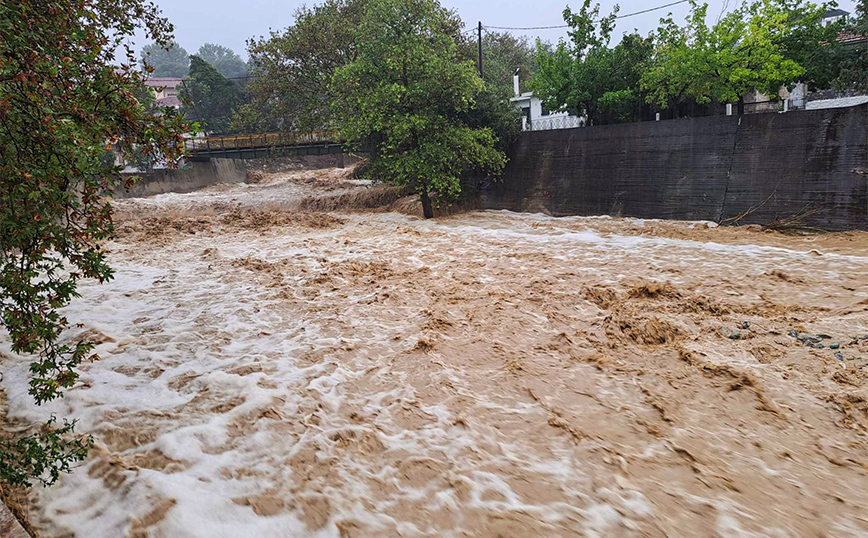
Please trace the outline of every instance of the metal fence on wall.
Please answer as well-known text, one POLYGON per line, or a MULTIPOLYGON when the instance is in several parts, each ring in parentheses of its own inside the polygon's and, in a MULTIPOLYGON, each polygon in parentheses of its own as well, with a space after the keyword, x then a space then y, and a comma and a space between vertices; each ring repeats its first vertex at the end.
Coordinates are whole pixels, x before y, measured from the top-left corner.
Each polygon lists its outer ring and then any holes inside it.
MULTIPOLYGON (((673 119, 682 119, 739 114, 737 102, 730 105, 715 102, 706 104, 684 103, 657 114, 650 110, 643 112, 640 119, 629 122, 609 122, 605 121, 599 125, 607 125, 613 123, 632 123, 646 121, 655 121, 673 119)), ((585 127, 587 123, 585 117, 569 116, 557 116, 553 117, 545 117, 525 122, 524 131, 544 131, 585 127)), ((743 102, 743 114, 779 113, 800 110, 793 107, 791 101, 779 100, 766 100, 754 102, 743 102)))
POLYGON ((559 117, 544 118, 538 119, 527 123, 527 130, 532 131, 566 129, 582 127, 586 124, 584 118, 573 116, 557 116, 559 117))

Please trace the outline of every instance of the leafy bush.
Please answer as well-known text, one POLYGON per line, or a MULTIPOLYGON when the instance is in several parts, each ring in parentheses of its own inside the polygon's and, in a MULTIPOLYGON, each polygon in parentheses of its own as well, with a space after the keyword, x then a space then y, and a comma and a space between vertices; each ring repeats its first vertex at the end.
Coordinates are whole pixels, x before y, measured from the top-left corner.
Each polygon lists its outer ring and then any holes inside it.
MULTIPOLYGON (((78 295, 77 284, 84 277, 107 281, 113 274, 99 243, 113 233, 111 205, 106 201, 120 181, 120 168, 104 157, 108 148, 127 154, 137 145, 147 154, 164 156, 169 162, 176 160, 182 148, 183 121, 169 108, 156 114, 135 96, 148 94, 135 54, 127 44, 138 28, 144 28, 149 37, 165 47, 170 41, 172 28, 154 5, 138 0, 101 0, 97 2, 64 2, 53 0, 11 0, 0 3, 0 215, 0 320, 10 336, 12 352, 31 356, 29 392, 38 405, 59 397, 78 380, 77 366, 92 358, 93 345, 85 341, 64 341, 59 338, 72 323, 58 311, 78 295)), ((86 455, 89 438, 68 439, 74 431, 72 422, 56 428, 52 419, 40 433, 0 442, 0 479, 21 484, 33 479, 50 483, 86 455)))

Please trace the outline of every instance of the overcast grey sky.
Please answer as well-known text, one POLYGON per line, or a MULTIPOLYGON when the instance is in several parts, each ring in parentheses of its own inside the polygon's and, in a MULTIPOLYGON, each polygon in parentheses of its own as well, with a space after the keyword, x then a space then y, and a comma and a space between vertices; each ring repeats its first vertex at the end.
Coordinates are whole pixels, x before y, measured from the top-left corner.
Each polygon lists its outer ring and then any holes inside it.
MULTIPOLYGON (((283 29, 293 23, 295 9, 304 4, 313 5, 318 1, 282 0, 155 0, 165 15, 176 27, 175 35, 182 47, 192 54, 204 43, 209 42, 228 46, 246 59, 245 41, 252 36, 266 35, 270 29, 283 29)), ((581 4, 581 0, 491 0, 483 1, 461 0, 440 0, 443 5, 458 12, 468 28, 473 27, 481 20, 484 25, 515 27, 563 25, 562 12, 567 3, 577 9, 581 4)), ((684 3, 666 9, 619 20, 615 35, 619 36, 634 29, 645 35, 657 26, 660 17, 671 11, 678 21, 688 14, 688 4, 684 3)), ((602 13, 609 13, 617 2, 621 7, 620 14, 632 13, 675 1, 675 0, 599 0, 602 13)), ((538 37, 555 42, 566 35, 565 30, 539 30, 512 33, 526 35, 532 39, 538 37)), ((727 0, 709 0, 709 17, 716 18, 727 0)), ((843 0, 838 2, 842 9, 853 12, 855 1, 843 0)), ((731 5, 741 0, 730 0, 731 5)))

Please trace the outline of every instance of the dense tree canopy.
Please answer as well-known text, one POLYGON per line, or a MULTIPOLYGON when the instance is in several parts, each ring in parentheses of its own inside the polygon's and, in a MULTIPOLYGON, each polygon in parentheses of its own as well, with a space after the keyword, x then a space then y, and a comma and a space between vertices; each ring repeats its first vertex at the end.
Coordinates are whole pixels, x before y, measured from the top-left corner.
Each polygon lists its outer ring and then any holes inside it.
POLYGON ((369 177, 411 187, 421 195, 425 217, 434 216, 429 192, 436 190, 443 199, 459 195, 461 175, 472 168, 498 173, 505 164, 505 155, 495 148, 496 138, 491 129, 469 127, 461 117, 473 108, 476 97, 485 87, 472 60, 462 58, 455 36, 455 16, 433 0, 370 0, 365 7, 365 13, 355 35, 356 56, 353 61, 337 69, 331 86, 332 108, 337 126, 351 145, 368 152, 370 157, 369 177))
POLYGON ((587 114, 593 123, 604 121, 630 121, 638 118, 643 100, 640 84, 642 73, 650 59, 653 48, 652 40, 634 33, 626 35, 616 47, 608 48, 618 10, 617 6, 609 16, 600 17, 600 4, 591 5, 591 0, 586 0, 577 13, 568 8, 564 12, 564 19, 569 26, 570 42, 561 41, 554 50, 538 40, 536 56, 536 70, 529 86, 550 110, 570 111, 575 114, 587 114))
POLYGON ((143 65, 153 67, 152 77, 183 77, 187 75, 190 63, 189 56, 186 50, 177 43, 173 41, 165 44, 152 43, 144 47, 141 52, 141 57, 143 65))
POLYGON ((195 55, 190 57, 191 62, 189 74, 185 77, 180 89, 179 96, 182 102, 181 111, 188 120, 200 122, 204 131, 211 133, 225 133, 229 128, 233 110, 244 102, 244 93, 239 84, 234 81, 228 79, 213 66, 195 55))
POLYGON ((252 79, 248 87, 253 101, 235 117, 239 130, 276 129, 313 129, 325 127, 331 119, 328 104, 331 96, 329 84, 335 69, 353 61, 356 56, 355 32, 361 20, 366 0, 328 0, 311 8, 303 6, 297 11, 295 24, 280 32, 274 31, 268 36, 248 41, 248 53, 252 61, 252 79))
POLYGON ((828 25, 823 25, 822 16, 829 6, 824 5, 819 9, 812 9, 808 6, 797 3, 786 6, 787 30, 781 37, 780 44, 783 56, 794 61, 806 71, 799 78, 799 82, 804 82, 812 89, 827 89, 833 86, 841 73, 841 68, 848 52, 838 39, 839 35, 845 30, 843 21, 828 25))
MULTIPOLYGON (((328 125, 332 119, 329 103, 332 99, 330 80, 336 69, 353 61, 357 53, 356 33, 366 9, 367 0, 326 0, 321 4, 300 8, 296 13, 295 24, 282 31, 272 31, 269 36, 248 41, 248 52, 252 67, 250 84, 251 103, 238 109, 233 119, 233 129, 248 132, 268 130, 298 130, 319 129, 328 125)), ((461 58, 475 58, 475 45, 471 48, 469 39, 461 34, 462 22, 454 13, 449 13, 448 26, 459 46, 461 58)))
POLYGON ((205 43, 198 49, 197 56, 211 65, 227 78, 232 78, 236 79, 246 77, 249 71, 247 64, 243 59, 230 48, 220 45, 209 43, 205 43))
POLYGON ((868 92, 868 0, 859 0, 854 20, 843 29, 846 36, 855 38, 856 43, 847 46, 843 51, 843 59, 836 83, 839 87, 852 88, 858 91, 868 92))
MULTIPOLYGON (((489 128, 495 135, 497 148, 505 152, 520 133, 520 113, 509 100, 513 95, 513 73, 519 68, 523 88, 532 74, 534 49, 525 38, 516 37, 508 33, 486 31, 483 36, 484 88, 475 96, 473 105, 460 117, 470 128, 489 128)), ((462 23, 453 13, 449 13, 450 24, 454 39, 459 49, 458 57, 463 61, 471 61, 475 65, 478 60, 477 40, 468 33, 461 31, 462 23)))
MULTIPOLYGON (((39 404, 59 397, 78 380, 77 366, 92 357, 92 344, 75 339, 64 344, 60 337, 72 322, 57 312, 76 296, 77 282, 83 278, 108 280, 113 276, 99 243, 112 233, 112 209, 105 197, 112 193, 121 176, 112 159, 106 159, 107 147, 128 154, 134 146, 172 161, 180 153, 182 121, 169 109, 155 116, 135 97, 145 92, 144 74, 137 69, 135 53, 126 44, 140 27, 161 46, 170 44, 171 26, 153 5, 138 0, 62 1, 50 0, 8 0, 0 3, 0 258, 0 317, 11 338, 13 352, 32 356, 30 393, 39 404)), ((69 439, 71 424, 56 429, 52 423, 38 433, 13 439, 0 438, 0 478, 10 483, 26 484, 35 479, 50 483, 87 453, 88 439, 69 439)))
MULTIPOLYGON (((691 98, 698 102, 736 102, 753 89, 774 97, 781 86, 792 86, 810 73, 798 60, 806 61, 805 51, 812 51, 820 47, 823 33, 817 30, 826 7, 798 1, 760 0, 744 3, 726 14, 710 28, 706 22, 707 4, 700 5, 691 0, 691 12, 684 27, 678 25, 670 18, 664 19, 658 32, 653 64, 643 77, 643 86, 648 92, 648 100, 665 109, 684 98, 691 98)), ((826 77, 815 70, 814 77, 826 77)))
MULTIPOLYGON (((531 77, 535 50, 531 42, 523 37, 517 37, 505 32, 485 32, 483 39, 483 49, 484 79, 487 85, 498 94, 511 96, 513 92, 513 75, 518 68, 521 82, 521 91, 523 91, 531 77)), ((474 42, 472 46, 474 55, 476 46, 474 42)))
POLYGON ((548 109, 587 114, 592 122, 634 121, 650 112, 648 105, 662 111, 683 104, 738 102, 755 89, 776 99, 780 87, 791 87, 800 81, 815 89, 858 86, 863 79, 856 47, 843 46, 838 39, 842 32, 859 33, 854 28, 848 29, 841 23, 823 26, 822 16, 833 4, 818 5, 802 0, 745 0, 724 14, 711 26, 708 22, 707 5, 690 0, 691 12, 683 26, 676 23, 670 15, 662 19, 659 28, 646 38, 634 33, 625 35, 616 47, 608 46, 618 7, 608 16, 601 16, 599 5, 586 0, 577 12, 567 8, 563 16, 569 27, 570 41, 562 41, 553 49, 538 41, 533 78, 530 86, 548 109))

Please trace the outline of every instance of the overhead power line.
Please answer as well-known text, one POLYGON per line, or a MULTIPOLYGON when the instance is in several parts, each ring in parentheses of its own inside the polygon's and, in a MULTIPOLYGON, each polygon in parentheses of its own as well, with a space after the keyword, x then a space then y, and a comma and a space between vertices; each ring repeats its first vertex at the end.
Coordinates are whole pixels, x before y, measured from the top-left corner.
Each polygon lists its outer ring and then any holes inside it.
MULTIPOLYGON (((690 0, 678 0, 680 1, 673 2, 655 7, 643 10, 622 15, 616 16, 615 19, 622 19, 659 10, 688 2, 690 0)), ((544 30, 568 28, 570 25, 565 24, 561 25, 528 27, 512 27, 490 26, 484 26, 488 29, 509 30, 544 30)))
POLYGON ((554 26, 549 26, 527 27, 511 27, 489 26, 485 26, 484 29, 509 30, 545 30, 567 28, 569 25, 556 25, 554 26))
POLYGON ((686 3, 690 0, 680 0, 675 2, 639 11, 615 17, 617 19, 625 18, 630 17, 663 9, 684 3, 686 3))

